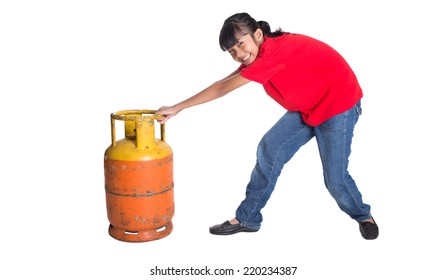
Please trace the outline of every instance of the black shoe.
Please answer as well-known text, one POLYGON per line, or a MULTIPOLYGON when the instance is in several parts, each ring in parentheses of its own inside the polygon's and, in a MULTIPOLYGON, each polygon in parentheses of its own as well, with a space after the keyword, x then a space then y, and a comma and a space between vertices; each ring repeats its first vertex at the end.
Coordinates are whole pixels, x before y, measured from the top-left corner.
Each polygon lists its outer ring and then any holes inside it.
POLYGON ((367 240, 372 240, 377 238, 379 234, 379 230, 378 226, 372 216, 372 219, 374 223, 366 221, 362 222, 359 223, 359 226, 360 232, 363 238, 367 240))
POLYGON ((253 229, 241 226, 240 224, 236 224, 232 225, 229 221, 225 221, 224 223, 213 226, 209 229, 211 234, 218 235, 229 235, 241 232, 256 232, 259 230, 257 229, 253 229))

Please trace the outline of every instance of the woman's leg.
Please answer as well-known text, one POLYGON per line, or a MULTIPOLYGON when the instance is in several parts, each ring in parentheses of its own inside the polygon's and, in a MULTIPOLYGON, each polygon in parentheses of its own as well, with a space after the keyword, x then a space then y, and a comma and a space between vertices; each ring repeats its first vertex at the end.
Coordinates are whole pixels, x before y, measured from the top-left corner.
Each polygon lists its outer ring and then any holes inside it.
POLYGON ((330 193, 336 201, 341 210, 348 214, 352 218, 359 222, 366 220, 371 218, 370 206, 362 202, 362 196, 357 187, 355 182, 348 172, 349 156, 351 152, 351 146, 354 128, 357 121, 361 113, 360 102, 351 109, 328 120, 315 128, 315 132, 323 167, 324 182, 330 193))
POLYGON ((250 181, 247 186, 245 199, 241 203, 236 212, 236 219, 240 222, 241 226, 253 229, 259 229, 262 221, 261 209, 265 206, 273 191, 278 178, 285 163, 287 163, 300 147, 309 141, 314 135, 314 131, 312 127, 305 124, 302 120, 300 113, 294 112, 287 112, 264 136, 258 146, 257 155, 257 162, 252 172, 250 181))

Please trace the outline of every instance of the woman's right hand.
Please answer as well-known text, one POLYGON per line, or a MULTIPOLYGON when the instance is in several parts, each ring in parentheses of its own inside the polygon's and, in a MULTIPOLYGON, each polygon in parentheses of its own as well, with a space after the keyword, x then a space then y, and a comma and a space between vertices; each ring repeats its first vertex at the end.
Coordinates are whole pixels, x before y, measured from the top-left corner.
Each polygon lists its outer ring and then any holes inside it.
POLYGON ((162 124, 164 123, 172 117, 179 113, 181 110, 176 106, 162 106, 162 107, 158 109, 155 113, 155 114, 163 116, 157 120, 162 124))

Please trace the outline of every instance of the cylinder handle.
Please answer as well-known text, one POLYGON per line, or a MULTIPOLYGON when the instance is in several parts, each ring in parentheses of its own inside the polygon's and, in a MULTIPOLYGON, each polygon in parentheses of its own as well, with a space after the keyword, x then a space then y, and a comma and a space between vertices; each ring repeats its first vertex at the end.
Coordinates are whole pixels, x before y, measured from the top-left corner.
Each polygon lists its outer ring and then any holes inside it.
MULTIPOLYGON (((155 114, 157 110, 121 110, 123 111, 118 111, 111 113, 110 118, 111 116, 111 133, 112 147, 116 146, 115 120, 131 121, 135 121, 137 128, 141 123, 146 122, 152 123, 156 120, 162 118, 162 115, 155 114)), ((160 132, 161 140, 165 142, 165 125, 164 123, 160 125, 160 132)))

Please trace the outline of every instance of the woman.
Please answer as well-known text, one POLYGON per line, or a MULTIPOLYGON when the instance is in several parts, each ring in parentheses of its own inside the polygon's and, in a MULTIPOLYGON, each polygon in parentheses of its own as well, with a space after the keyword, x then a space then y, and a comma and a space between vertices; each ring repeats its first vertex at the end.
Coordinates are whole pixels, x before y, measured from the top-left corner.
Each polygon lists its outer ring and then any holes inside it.
POLYGON ((273 191, 278 177, 285 163, 289 161, 298 149, 315 136, 323 168, 324 183, 342 211, 358 222, 361 235, 366 239, 376 239, 379 234, 378 226, 371 215, 369 206, 362 201, 362 196, 347 169, 354 127, 361 113, 360 101, 363 95, 361 88, 354 73, 343 57, 327 44, 304 35, 283 32, 280 28, 272 33, 267 22, 254 20, 248 13, 238 13, 226 19, 220 33, 220 46, 223 51, 228 51, 234 60, 242 64, 233 73, 189 98, 173 106, 162 107, 156 112, 162 116, 159 122, 163 123, 186 108, 214 100, 252 81, 262 84, 267 94, 287 110, 285 114, 264 136, 258 146, 257 161, 246 189, 246 196, 237 209, 234 218, 210 228, 210 234, 226 235, 242 232, 257 232, 263 220, 260 210, 265 206, 273 191))

